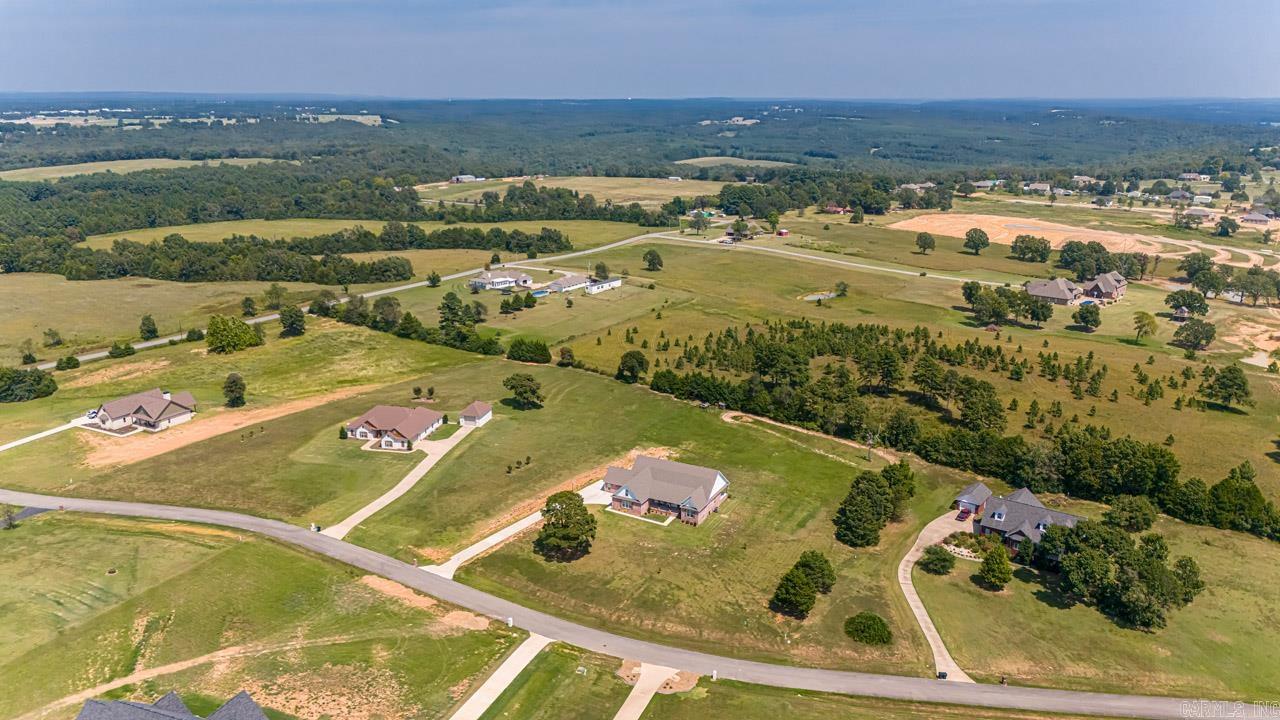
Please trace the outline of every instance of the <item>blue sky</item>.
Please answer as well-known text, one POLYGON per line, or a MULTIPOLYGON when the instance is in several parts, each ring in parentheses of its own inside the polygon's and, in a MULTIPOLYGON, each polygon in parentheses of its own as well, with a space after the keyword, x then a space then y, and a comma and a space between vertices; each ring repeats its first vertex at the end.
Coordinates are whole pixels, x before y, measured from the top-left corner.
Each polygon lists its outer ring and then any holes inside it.
POLYGON ((326 93, 410 97, 837 97, 841 98, 1104 97, 1280 97, 1280 45, 1274 38, 1280 7, 1276 0, 857 0, 838 2, 811 0, 612 0, 0 0, 0 91, 146 91, 326 93))

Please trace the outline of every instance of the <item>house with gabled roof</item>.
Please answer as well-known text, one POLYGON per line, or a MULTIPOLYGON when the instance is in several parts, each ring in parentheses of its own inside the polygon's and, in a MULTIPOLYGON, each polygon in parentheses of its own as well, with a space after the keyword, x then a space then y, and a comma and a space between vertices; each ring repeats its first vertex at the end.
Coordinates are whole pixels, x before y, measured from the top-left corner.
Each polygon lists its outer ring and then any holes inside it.
POLYGON ((546 285, 545 288, 548 292, 563 293, 585 288, 591 283, 591 278, 585 275, 579 274, 567 274, 556 279, 546 285))
POLYGON ((531 276, 523 272, 508 270, 486 270, 470 280, 468 284, 472 288, 488 290, 516 288, 530 288, 534 284, 531 276))
POLYGON ((972 509, 973 501, 985 495, 986 499, 974 509, 973 532, 980 535, 997 534, 1014 554, 1023 540, 1028 540, 1034 544, 1039 543, 1045 531, 1051 526, 1074 527, 1082 518, 1071 514, 1047 508, 1029 489, 1021 488, 1005 496, 994 496, 984 484, 979 482, 965 488, 956 499, 957 506, 972 509))
POLYGON ((364 440, 376 440, 379 448, 390 450, 411 450, 414 443, 423 440, 444 423, 444 415, 437 411, 425 408, 408 408, 396 406, 378 405, 354 420, 346 426, 348 437, 364 440))
POLYGON ((102 429, 118 432, 133 429, 142 429, 154 432, 191 420, 195 413, 196 401, 191 393, 185 391, 174 393, 154 388, 100 404, 93 416, 102 429))
POLYGON ((1124 296, 1127 288, 1128 280, 1120 273, 1111 271, 1096 276, 1086 283, 1084 290, 1084 294, 1092 298, 1108 300, 1118 300, 1124 296))
POLYGON ((1025 291, 1034 298, 1041 299, 1059 305, 1072 305, 1083 295, 1083 290, 1073 282, 1064 278, 1055 278, 1050 280, 1030 281, 1024 286, 1025 291))
POLYGON ((1167 200, 1174 202, 1187 202, 1192 200, 1194 196, 1190 192, 1180 189, 1175 189, 1167 195, 1167 200))
POLYGON ((987 502, 993 495, 992 491, 982 482, 976 482, 962 489, 955 499, 955 507, 960 510, 967 510, 975 515, 980 515, 983 511, 987 502))
POLYGON ((1250 212, 1240 218, 1241 222, 1256 224, 1267 224, 1270 222, 1270 218, 1263 214, 1258 212, 1250 212))
POLYGON ((461 411, 459 418, 460 425, 465 426, 473 426, 477 427, 482 426, 492 419, 492 405, 479 401, 474 401, 461 411))
POLYGON ((612 493, 610 507, 614 510, 642 516, 651 513, 670 516, 692 525, 699 525, 727 499, 728 481, 719 470, 644 455, 638 456, 630 469, 608 467, 603 483, 603 490, 612 493))
MULTIPOLYGON (((87 700, 75 720, 203 720, 189 709, 176 693, 170 692, 152 704, 125 700, 117 701, 87 700)), ((246 692, 241 691, 204 720, 267 720, 267 716, 259 705, 246 692)))

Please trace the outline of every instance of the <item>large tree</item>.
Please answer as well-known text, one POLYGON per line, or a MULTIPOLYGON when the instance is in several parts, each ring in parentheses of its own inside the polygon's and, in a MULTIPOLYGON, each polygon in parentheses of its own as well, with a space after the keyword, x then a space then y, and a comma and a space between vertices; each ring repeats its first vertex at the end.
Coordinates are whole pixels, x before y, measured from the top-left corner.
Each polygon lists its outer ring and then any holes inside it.
POLYGON ((965 233, 964 247, 973 252, 974 256, 980 254, 981 250, 986 248, 990 245, 990 241, 989 237, 985 231, 979 228, 972 228, 965 233))
POLYGON ((242 376, 237 373, 233 372, 227 375, 223 385, 223 392, 226 406, 232 408, 241 407, 245 404, 246 384, 242 376))
POLYGON ((1101 325, 1101 314, 1098 306, 1093 303, 1082 305, 1072 314, 1072 319, 1076 324, 1085 327, 1090 333, 1101 325))
MULTIPOLYGON (((1204 295, 1199 292, 1183 289, 1169 293, 1164 300, 1164 304, 1174 310, 1185 306, 1190 313, 1197 315, 1204 315, 1208 313, 1209 307, 1204 295)), ((1215 277, 1221 277, 1216 273, 1210 274, 1215 277)))
POLYGON ((534 550, 548 560, 566 562, 582 557, 589 552, 596 533, 596 520, 587 509, 581 495, 573 491, 562 491, 552 494, 547 500, 542 511, 543 524, 534 543, 534 550))
POLYGON ((663 267, 663 259, 656 249, 650 248, 643 254, 642 259, 647 270, 653 272, 660 271, 663 267))
POLYGON ((299 307, 292 305, 286 305, 280 309, 281 337, 294 337, 303 335, 305 332, 305 315, 299 307))
POLYGON ((1140 341, 1144 337, 1150 335, 1154 335, 1158 328, 1157 322, 1155 316, 1150 313, 1143 311, 1138 311, 1133 314, 1133 322, 1135 334, 1135 338, 1140 341))
POLYGON ((158 337, 158 329, 152 315, 146 314, 140 319, 139 334, 142 340, 150 340, 158 337))
POLYGON ((936 240, 929 232, 921 232, 916 235, 915 244, 922 254, 926 254, 930 251, 936 249, 936 240))
POLYGON ((1201 383, 1199 393, 1202 397, 1229 407, 1235 404, 1252 405, 1251 392, 1247 377, 1239 365, 1231 364, 1214 373, 1212 377, 1201 383))
POLYGON ((615 374, 615 378, 626 383, 637 383, 649 369, 649 362, 644 353, 638 350, 632 350, 623 354, 620 360, 619 365, 615 374))
POLYGON ((988 587, 995 590, 1002 590, 1012 579, 1012 569, 1007 551, 1002 543, 996 543, 986 553, 980 567, 978 574, 979 579, 988 587))
POLYGON ((806 617, 816 603, 817 595, 817 590, 807 573, 798 564, 790 569, 781 579, 770 601, 770 606, 775 612, 801 619, 806 617))
POLYGON ((879 533, 891 515, 892 509, 892 494, 887 482, 880 474, 872 471, 864 471, 855 476, 848 493, 838 509, 834 519, 836 540, 853 547, 875 546, 879 541, 879 533))
POLYGON ((532 408, 541 407, 544 398, 541 392, 541 385, 532 375, 525 373, 515 373, 503 380, 503 387, 512 392, 515 405, 521 408, 532 408))

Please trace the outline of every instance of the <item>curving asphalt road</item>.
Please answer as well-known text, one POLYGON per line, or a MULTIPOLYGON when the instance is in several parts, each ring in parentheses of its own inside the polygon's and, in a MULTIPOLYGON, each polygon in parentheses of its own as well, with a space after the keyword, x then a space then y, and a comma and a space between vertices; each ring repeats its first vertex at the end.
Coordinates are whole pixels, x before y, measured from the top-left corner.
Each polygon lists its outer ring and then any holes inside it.
POLYGON ((727 679, 770 686, 917 701, 1066 713, 1168 719, 1192 717, 1224 717, 1231 713, 1255 713, 1235 717, 1265 717, 1266 708, 1233 703, 1211 703, 1173 698, 1093 693, 982 684, 957 683, 920 678, 786 666, 723 657, 620 636, 532 610, 358 546, 282 522, 232 512, 141 503, 58 497, 0 489, 0 502, 84 512, 151 518, 224 526, 260 534, 376 574, 480 614, 511 623, 530 632, 613 657, 676 668, 727 679))

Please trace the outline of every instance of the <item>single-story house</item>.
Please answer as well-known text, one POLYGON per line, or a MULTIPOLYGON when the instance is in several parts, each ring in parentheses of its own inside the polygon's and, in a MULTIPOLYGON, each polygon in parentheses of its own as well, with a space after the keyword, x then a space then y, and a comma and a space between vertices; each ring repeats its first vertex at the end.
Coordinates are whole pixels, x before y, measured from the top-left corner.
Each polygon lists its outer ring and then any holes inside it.
POLYGON ((1186 202, 1192 200, 1193 196, 1190 192, 1176 188, 1167 195, 1167 199, 1172 202, 1186 202))
POLYGON ((1186 215, 1197 217, 1207 220, 1213 216, 1212 212, 1202 207, 1192 207, 1187 209, 1184 213, 1186 215))
POLYGON ((423 440, 444 423, 444 415, 437 411, 425 408, 408 408, 396 406, 378 405, 347 425, 348 436, 363 440, 378 440, 378 446, 383 449, 402 450, 411 450, 413 443, 423 440))
POLYGON ((1177 179, 1180 181, 1194 181, 1207 182, 1211 180, 1211 176, 1193 172, 1180 173, 1177 179))
MULTIPOLYGON (((998 534, 1011 552, 1016 553, 1018 545, 1025 539, 1038 544, 1044 532, 1051 526, 1074 527, 1081 518, 1070 514, 1046 508, 1030 490, 1022 487, 1005 497, 991 496, 990 491, 983 486, 978 492, 985 490, 989 495, 980 514, 975 514, 973 522, 973 533, 981 535, 998 534)), ((973 485, 965 490, 974 493, 973 485)))
POLYGON ((618 276, 599 280, 593 278, 591 282, 586 286, 585 292, 592 295, 621 287, 622 283, 622 278, 618 276))
POLYGON ((1261 214, 1269 218, 1274 218, 1276 214, 1274 210, 1265 203, 1259 202, 1255 202, 1249 211, 1261 214))
POLYGON ((1002 183, 1002 180, 980 180, 972 183, 976 190, 981 190, 988 191, 993 189, 1002 183))
POLYGON ((473 426, 477 427, 482 426, 492 419, 492 405, 479 401, 474 401, 461 411, 459 418, 459 423, 463 426, 473 426))
POLYGON ((777 236, 782 237, 786 237, 790 235, 790 230, 783 228, 779 228, 776 233, 777 236))
POLYGON ((851 209, 834 204, 829 204, 824 208, 824 212, 830 214, 836 214, 843 215, 851 212, 851 209))
MULTIPOLYGON (((110 701, 93 699, 87 700, 75 720, 201 720, 200 716, 194 714, 175 692, 170 692, 153 703, 149 704, 135 701, 121 700, 110 701)), ((267 716, 259 705, 246 692, 242 691, 207 716, 207 720, 267 720, 267 716)))
POLYGON ((1047 182, 1034 182, 1026 185, 1025 189, 1027 192, 1034 193, 1049 194, 1052 190, 1052 184, 1047 182))
POLYGON ((908 183, 899 185, 897 189, 909 189, 918 192, 936 187, 934 183, 925 181, 924 183, 908 183))
POLYGON ((1069 189, 1063 188, 1052 188, 1051 194, 1058 196, 1074 196, 1074 191, 1069 189))
POLYGON ((527 288, 531 287, 533 283, 532 277, 523 272, 504 270, 490 270, 481 273, 468 282, 471 287, 488 290, 520 287, 527 288))
POLYGON ((94 418, 101 427, 108 430, 120 430, 128 428, 140 428, 155 432, 190 420, 195 413, 196 401, 190 392, 172 393, 154 388, 106 402, 98 408, 94 418))
POLYGON ((1045 300, 1058 305, 1070 305, 1075 303, 1083 293, 1082 289, 1074 283, 1064 278, 1056 278, 1051 280, 1030 281, 1024 286, 1027 293, 1033 297, 1045 300))
POLYGON ((584 275, 578 274, 570 274, 558 278, 547 285, 545 289, 551 292, 561 293, 570 292, 587 287, 590 283, 590 278, 584 275))
POLYGON ((1207 205, 1212 204, 1213 200, 1212 196, 1206 195, 1195 195, 1192 199, 1193 204, 1200 205, 1207 205))
POLYGON ((1074 175, 1071 179, 1072 182, 1077 185, 1089 185, 1098 181, 1094 178, 1086 175, 1074 175))
POLYGON ((1127 279, 1120 273, 1113 271, 1097 275, 1085 284, 1084 293, 1090 297, 1099 299, 1118 300, 1124 296, 1127 286, 1127 279))
POLYGON ((1190 318, 1191 314, 1189 310, 1186 306, 1179 306, 1174 312, 1171 319, 1175 322, 1184 322, 1190 318))
POLYGON ((727 496, 728 481, 718 470, 643 455, 638 456, 630 469, 608 467, 603 483, 603 490, 612 493, 610 506, 614 509, 636 515, 652 513, 674 517, 685 523, 698 525, 720 506, 727 496))
POLYGON ((476 176, 469 174, 459 174, 451 177, 450 182, 454 184, 468 183, 475 182, 479 180, 476 176))
POLYGON ((1241 222, 1257 224, 1268 224, 1270 220, 1266 215, 1256 212, 1250 212, 1240 218, 1241 222))
POLYGON ((955 507, 960 510, 967 510, 975 515, 981 515, 987 502, 993 495, 992 491, 982 482, 976 482, 963 489, 955 499, 955 507))

